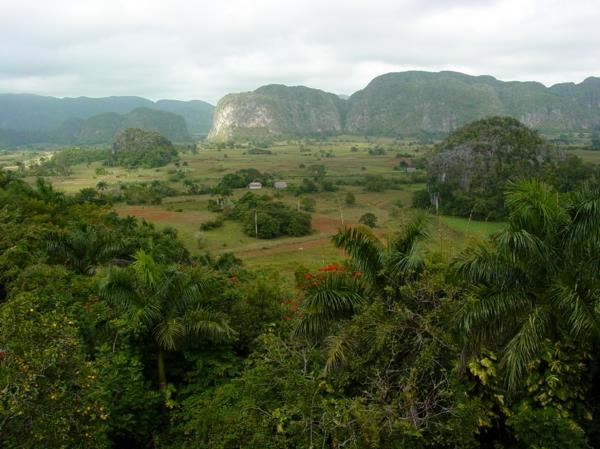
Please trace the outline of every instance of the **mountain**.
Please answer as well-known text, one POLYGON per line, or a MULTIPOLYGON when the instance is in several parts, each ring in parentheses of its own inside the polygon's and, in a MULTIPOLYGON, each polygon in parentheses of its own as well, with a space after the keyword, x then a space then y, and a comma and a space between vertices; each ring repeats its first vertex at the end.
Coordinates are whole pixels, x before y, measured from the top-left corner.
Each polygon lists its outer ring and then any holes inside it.
POLYGON ((188 128, 191 134, 195 136, 207 135, 211 128, 214 106, 203 101, 197 100, 186 101, 168 100, 158 100, 153 107, 153 108, 169 112, 180 115, 185 119, 188 128))
POLYGON ((309 135, 321 132, 344 132, 349 134, 394 136, 399 135, 414 135, 422 132, 446 134, 469 122, 490 116, 508 116, 518 119, 528 126, 543 131, 569 131, 588 130, 600 127, 600 78, 591 77, 579 84, 569 83, 556 85, 549 88, 538 82, 504 82, 489 76, 472 76, 455 72, 432 72, 410 71, 384 74, 374 79, 363 89, 351 95, 348 99, 307 87, 288 87, 280 85, 269 85, 250 92, 228 95, 219 101, 214 113, 214 122, 209 136, 215 138, 227 138, 259 132, 278 135, 309 135))
POLYGON ((226 139, 243 136, 270 135, 303 135, 327 133, 337 133, 343 130, 343 120, 346 102, 336 95, 319 90, 300 86, 290 87, 282 85, 266 85, 252 92, 227 95, 219 101, 215 109, 212 128, 208 138, 226 139))
POLYGON ((416 195, 417 202, 422 201, 426 207, 430 201, 438 206, 441 213, 496 221, 505 218, 504 201, 505 188, 508 181, 541 176, 545 167, 559 159, 560 155, 556 148, 534 131, 511 117, 492 117, 479 120, 465 125, 454 131, 434 147, 429 158, 427 170, 429 179, 428 190, 416 195))
POLYGON ((151 168, 163 166, 172 161, 177 159, 177 151, 170 140, 169 140, 159 133, 154 131, 149 131, 137 128, 128 128, 119 134, 113 144, 108 163, 109 166, 118 165, 132 168, 137 167, 151 168))
POLYGON ((436 73, 412 71, 386 74, 373 79, 366 88, 353 94, 350 98, 345 131, 349 133, 383 135, 414 134, 422 131, 429 132, 447 133, 468 122, 486 117, 500 115, 514 117, 530 127, 546 131, 557 131, 591 129, 600 125, 600 78, 589 78, 582 83, 558 85, 548 88, 538 82, 502 82, 490 76, 471 76, 455 72, 442 72, 436 73))
POLYGON ((62 144, 99 144, 112 142, 118 133, 128 128, 139 128, 160 133, 171 140, 180 142, 192 140, 184 120, 181 116, 168 112, 145 108, 137 108, 125 114, 109 113, 99 114, 84 120, 80 119, 71 119, 66 121, 53 132, 49 132, 52 142, 62 144))
POLYGON ((158 113, 164 112, 181 116, 184 120, 185 132, 175 129, 180 125, 175 125, 171 117, 164 115, 168 123, 163 126, 173 128, 164 134, 175 140, 190 139, 189 134, 200 136, 206 134, 210 129, 213 106, 197 99, 192 101, 160 100, 156 102, 143 98, 131 96, 96 98, 81 97, 75 98, 62 98, 25 94, 0 94, 0 144, 9 145, 17 145, 43 142, 47 143, 57 140, 71 142, 66 136, 79 135, 82 127, 89 126, 91 130, 85 130, 83 140, 91 140, 97 143, 109 143, 119 130, 124 129, 117 115, 126 115, 138 110, 137 114, 130 115, 124 120, 131 120, 134 127, 146 127, 146 123, 138 121, 145 117, 152 122, 149 128, 162 132, 158 128, 161 115, 152 115, 147 112, 140 114, 138 109, 152 110, 158 113), (99 141, 90 135, 111 137, 107 140, 99 141), (102 130, 98 129, 101 123, 107 127, 102 130), (89 119, 94 119, 89 123, 84 123, 89 119))

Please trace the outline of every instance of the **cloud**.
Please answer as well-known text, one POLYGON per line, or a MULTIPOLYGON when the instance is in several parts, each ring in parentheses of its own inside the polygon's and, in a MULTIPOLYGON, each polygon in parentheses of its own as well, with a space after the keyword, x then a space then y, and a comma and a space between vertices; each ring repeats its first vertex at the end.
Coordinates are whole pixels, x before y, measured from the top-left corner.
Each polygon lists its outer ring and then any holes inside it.
POLYGON ((425 70, 457 70, 472 74, 490 74, 504 80, 536 80, 548 84, 566 81, 579 82, 587 76, 600 74, 600 59, 596 57, 600 41, 600 11, 595 0, 572 0, 568 6, 557 0, 359 0, 303 0, 224 0, 220 2, 171 0, 78 0, 0 0, 0 92, 26 92, 62 96, 138 95, 153 98, 203 99, 214 103, 226 93, 253 89, 267 83, 303 84, 338 93, 351 93, 364 87, 372 78, 385 72, 416 69, 425 70))

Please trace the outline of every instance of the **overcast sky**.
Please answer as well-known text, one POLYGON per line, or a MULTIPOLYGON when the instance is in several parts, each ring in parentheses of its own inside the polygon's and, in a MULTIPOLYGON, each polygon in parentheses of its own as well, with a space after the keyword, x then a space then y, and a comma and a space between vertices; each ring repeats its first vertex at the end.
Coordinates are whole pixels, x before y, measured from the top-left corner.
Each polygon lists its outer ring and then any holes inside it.
POLYGON ((226 93, 250 90, 268 83, 301 84, 347 95, 362 88, 375 76, 392 71, 415 70, 455 70, 475 75, 490 74, 502 80, 537 80, 547 85, 567 81, 580 82, 589 75, 600 75, 600 0, 259 0, 0 0, 0 92, 24 92, 58 96, 78 96, 139 95, 149 98, 202 99, 214 104, 226 93))

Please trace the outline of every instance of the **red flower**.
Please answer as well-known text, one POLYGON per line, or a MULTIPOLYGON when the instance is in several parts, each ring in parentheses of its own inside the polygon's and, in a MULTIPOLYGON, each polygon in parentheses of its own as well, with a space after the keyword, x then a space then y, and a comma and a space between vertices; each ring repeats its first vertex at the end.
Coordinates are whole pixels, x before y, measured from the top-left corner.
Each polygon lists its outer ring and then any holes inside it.
POLYGON ((309 273, 308 272, 305 276, 305 279, 310 280, 311 280, 313 276, 309 273))

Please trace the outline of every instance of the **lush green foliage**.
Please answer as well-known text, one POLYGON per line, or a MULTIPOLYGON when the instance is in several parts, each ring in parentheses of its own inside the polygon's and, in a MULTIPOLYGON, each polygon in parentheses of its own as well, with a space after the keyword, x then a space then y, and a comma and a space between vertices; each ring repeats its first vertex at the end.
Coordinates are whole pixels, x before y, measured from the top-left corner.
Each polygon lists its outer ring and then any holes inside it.
POLYGON ((137 128, 128 128, 119 135, 113 144, 112 151, 109 156, 108 165, 120 165, 128 167, 143 167, 150 168, 163 166, 177 159, 177 151, 171 142, 157 132, 147 131, 137 128))
MULTIPOLYGON (((545 177, 559 187, 561 191, 571 190, 593 176, 597 169, 573 156, 562 159, 556 148, 554 148, 534 131, 529 129, 514 119, 505 117, 495 117, 471 123, 455 131, 433 149, 428 168, 429 183, 427 189, 430 200, 442 213, 489 220, 501 220, 506 216, 506 211, 503 193, 508 181, 538 177, 545 177)), ((415 205, 421 206, 427 204, 425 192, 415 197, 415 205)))
MULTIPOLYGON (((596 184, 565 195, 538 181, 513 183, 507 192, 508 228, 451 260, 431 249, 427 215, 407 217, 398 233, 382 240, 367 227, 345 227, 334 236, 333 245, 348 256, 344 262, 310 270, 298 266, 295 289, 273 273, 250 273, 232 253, 190 258, 172 229, 158 231, 146 223, 118 217, 82 195, 66 196, 39 179, 33 187, 12 175, 0 172, 0 442, 6 448, 120 447, 143 448, 254 448, 513 449, 598 447, 600 428, 598 349, 599 345, 600 193, 596 184)), ((269 214, 290 226, 290 211, 272 200, 249 193, 236 203, 223 205, 223 215, 237 219, 269 214)))

